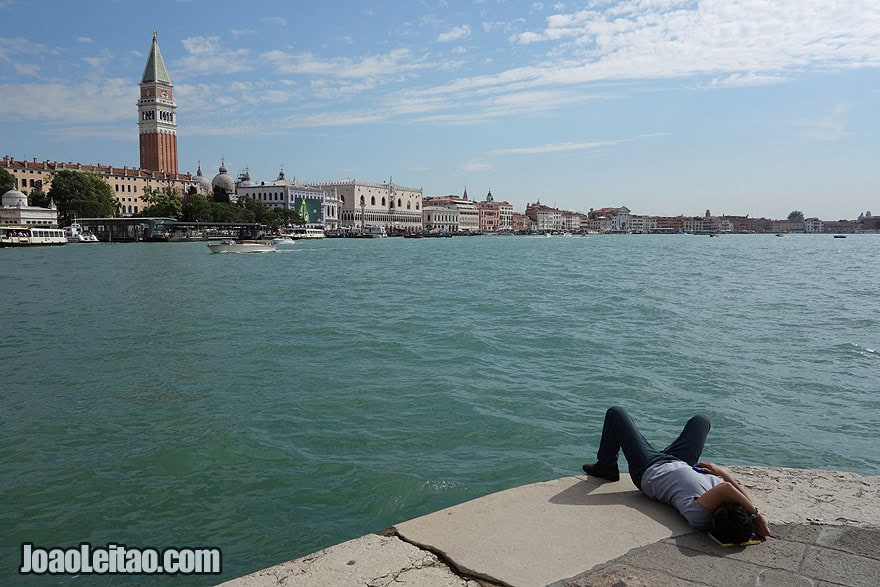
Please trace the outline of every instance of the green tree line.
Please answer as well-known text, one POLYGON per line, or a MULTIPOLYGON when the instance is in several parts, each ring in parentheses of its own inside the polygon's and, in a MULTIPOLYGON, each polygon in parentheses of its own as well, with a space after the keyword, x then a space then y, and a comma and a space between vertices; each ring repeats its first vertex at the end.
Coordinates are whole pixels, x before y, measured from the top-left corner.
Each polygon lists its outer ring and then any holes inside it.
POLYGON ((135 216, 144 217, 167 217, 189 222, 211 222, 256 223, 265 225, 273 229, 288 225, 304 223, 302 217, 294 211, 270 206, 249 197, 240 196, 235 203, 230 202, 229 195, 222 189, 216 189, 210 197, 198 193, 194 186, 181 196, 175 187, 170 186, 146 191, 140 198, 149 205, 135 216))
MULTIPOLYGON (((248 197, 239 197, 237 202, 231 203, 229 196, 223 189, 218 189, 210 196, 199 194, 194 186, 185 194, 181 194, 176 186, 169 184, 163 187, 152 189, 147 188, 141 198, 148 205, 135 217, 168 217, 184 221, 254 223, 266 225, 273 229, 283 226, 304 223, 303 218, 295 211, 272 207, 248 197)), ((47 207, 51 199, 57 206, 60 225, 68 225, 78 218, 115 217, 120 214, 120 206, 110 185, 98 174, 68 170, 61 170, 54 173, 49 192, 44 194, 40 188, 33 188, 28 195, 30 205, 47 207)), ((15 177, 4 169, 0 169, 0 195, 17 187, 15 177)))

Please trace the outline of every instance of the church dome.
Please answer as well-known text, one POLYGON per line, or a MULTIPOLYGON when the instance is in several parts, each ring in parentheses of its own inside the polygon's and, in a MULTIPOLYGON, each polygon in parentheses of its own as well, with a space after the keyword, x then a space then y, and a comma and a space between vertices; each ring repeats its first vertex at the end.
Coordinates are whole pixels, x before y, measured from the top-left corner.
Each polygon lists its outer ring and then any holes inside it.
POLYGON ((196 176, 194 177, 198 190, 202 193, 206 194, 210 194, 212 190, 212 185, 211 180, 206 177, 202 175, 202 171, 199 163, 196 176))
POLYGON ((211 182, 212 189, 222 188, 227 194, 235 194, 235 183, 232 177, 227 174, 227 170, 222 161, 218 170, 219 172, 211 182))
POLYGON ((251 181, 249 174, 249 170, 246 169, 244 172, 239 175, 238 182, 236 182, 236 185, 242 187, 253 187, 257 184, 251 181))
POLYGON ((11 189, 2 195, 2 207, 27 207, 28 203, 27 200, 27 196, 23 193, 15 189, 11 189))

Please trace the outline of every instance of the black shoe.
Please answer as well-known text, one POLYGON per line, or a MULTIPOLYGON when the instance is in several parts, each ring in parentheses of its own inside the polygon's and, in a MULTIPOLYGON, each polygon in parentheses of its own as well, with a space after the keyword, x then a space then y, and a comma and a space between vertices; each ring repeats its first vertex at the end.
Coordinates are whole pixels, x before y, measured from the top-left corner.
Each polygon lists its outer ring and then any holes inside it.
POLYGON ((619 481, 620 477, 617 465, 611 466, 600 465, 598 462, 593 464, 585 464, 581 467, 587 475, 602 478, 611 481, 619 481))

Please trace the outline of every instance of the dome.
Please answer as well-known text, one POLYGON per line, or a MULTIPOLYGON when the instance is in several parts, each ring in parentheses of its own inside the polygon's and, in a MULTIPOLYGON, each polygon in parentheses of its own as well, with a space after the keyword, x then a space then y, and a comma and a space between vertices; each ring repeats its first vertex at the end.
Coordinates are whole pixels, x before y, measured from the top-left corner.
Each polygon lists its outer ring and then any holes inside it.
POLYGON ((226 193, 231 195, 235 193, 235 183, 232 177, 227 174, 227 170, 222 162, 218 170, 219 172, 211 182, 212 189, 223 189, 226 193))
POLYGON ((2 195, 2 207, 28 207, 27 197, 25 194, 15 189, 11 189, 2 195))
POLYGON ((198 190, 203 193, 208 194, 212 191, 212 187, 211 180, 206 177, 202 175, 202 171, 199 164, 196 175, 194 178, 198 190))
POLYGON ((236 185, 240 187, 254 187, 256 184, 252 182, 249 175, 249 171, 247 169, 242 173, 240 174, 236 185))

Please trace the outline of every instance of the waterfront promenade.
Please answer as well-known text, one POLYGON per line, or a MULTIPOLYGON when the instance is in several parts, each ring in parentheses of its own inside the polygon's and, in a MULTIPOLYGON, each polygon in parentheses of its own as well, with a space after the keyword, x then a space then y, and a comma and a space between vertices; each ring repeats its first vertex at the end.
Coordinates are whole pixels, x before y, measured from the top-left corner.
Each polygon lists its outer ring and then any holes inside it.
POLYGON ((863 477, 852 473, 778 468, 730 467, 760 509, 768 514, 775 537, 761 544, 744 548, 721 548, 703 532, 692 530, 672 508, 651 501, 636 490, 626 475, 618 483, 605 483, 582 475, 523 486, 496 493, 396 525, 383 532, 371 534, 222 584, 227 587, 344 585, 487 586, 571 586, 773 585, 782 586, 819 585, 874 586, 880 579, 880 477, 863 477))

